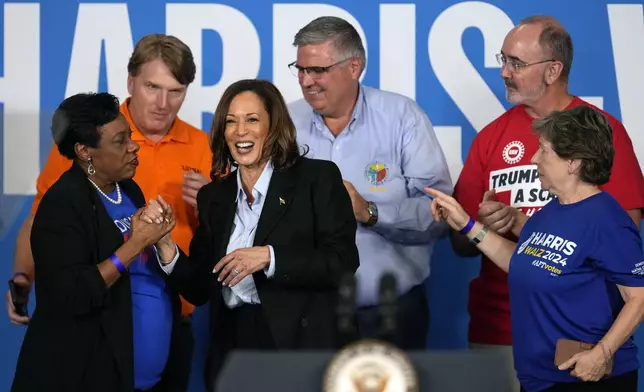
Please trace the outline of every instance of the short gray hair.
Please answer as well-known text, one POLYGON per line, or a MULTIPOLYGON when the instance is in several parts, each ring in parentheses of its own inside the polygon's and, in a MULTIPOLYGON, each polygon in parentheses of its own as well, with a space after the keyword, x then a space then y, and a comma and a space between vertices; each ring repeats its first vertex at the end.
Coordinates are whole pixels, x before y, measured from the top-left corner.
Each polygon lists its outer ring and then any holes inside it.
POLYGON ((331 39, 336 53, 341 57, 335 60, 340 61, 350 58, 357 57, 361 60, 361 71, 365 69, 366 65, 366 56, 364 47, 361 39, 357 31, 350 23, 343 19, 331 16, 324 16, 315 19, 298 31, 294 38, 293 45, 297 47, 305 45, 317 45, 325 43, 331 39))
POLYGON ((561 111, 555 111, 546 117, 534 121, 532 126, 536 133, 550 143, 554 152, 562 159, 580 160, 579 178, 586 183, 599 186, 609 182, 615 154, 612 137, 612 130, 609 122, 604 114, 586 105, 580 105, 575 107, 561 111))

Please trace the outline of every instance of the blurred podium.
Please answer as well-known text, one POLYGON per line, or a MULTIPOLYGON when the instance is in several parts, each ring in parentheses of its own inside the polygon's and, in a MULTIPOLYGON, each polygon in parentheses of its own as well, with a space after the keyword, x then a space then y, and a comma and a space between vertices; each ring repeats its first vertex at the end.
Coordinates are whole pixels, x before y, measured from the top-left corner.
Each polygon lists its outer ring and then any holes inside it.
POLYGON ((518 392, 511 389, 508 378, 509 365, 504 357, 489 352, 459 351, 419 351, 401 354, 411 367, 411 373, 399 366, 398 373, 385 360, 372 356, 367 358, 361 365, 363 370, 355 371, 359 367, 350 365, 347 361, 356 360, 361 355, 359 351, 352 353, 344 349, 338 352, 276 352, 238 351, 230 354, 215 385, 215 392, 259 391, 336 392, 410 392, 414 391, 431 392, 463 392, 467 391, 488 392, 518 392), (374 367, 379 364, 381 368, 369 375, 369 366, 374 367), (410 376, 416 379, 405 384, 401 378, 410 376), (336 383, 333 387, 325 387, 325 380, 329 384, 329 377, 335 378, 330 384, 336 383), (335 362, 336 371, 328 371, 334 366, 328 367, 335 362), (344 363, 339 363, 344 352, 344 363), (361 386, 359 378, 364 379, 361 386), (388 371, 382 371, 389 366, 388 371))
POLYGON ((377 339, 368 338, 357 341, 353 338, 358 336, 355 321, 356 303, 355 299, 356 287, 355 277, 351 274, 344 276, 339 285, 339 301, 336 311, 338 318, 338 332, 344 337, 341 341, 353 342, 336 351, 234 351, 229 353, 217 379, 211 387, 216 392, 284 391, 304 392, 513 392, 508 373, 511 365, 505 357, 497 352, 464 350, 460 351, 418 351, 404 352, 388 342, 392 340, 397 327, 397 287, 396 278, 388 272, 381 277, 378 308, 381 330, 377 339))

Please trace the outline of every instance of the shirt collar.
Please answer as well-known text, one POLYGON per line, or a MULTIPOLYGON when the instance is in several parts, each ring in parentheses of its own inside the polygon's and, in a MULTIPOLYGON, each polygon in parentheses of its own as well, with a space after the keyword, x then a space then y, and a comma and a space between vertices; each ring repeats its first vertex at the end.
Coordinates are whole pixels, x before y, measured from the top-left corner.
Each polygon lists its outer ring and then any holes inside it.
MULTIPOLYGON (((269 159, 262 173, 255 184, 252 191, 255 201, 254 203, 258 203, 265 198, 268 190, 273 171, 272 163, 269 159)), ((244 192, 242 185, 240 169, 238 167, 236 172, 238 190, 237 201, 239 203, 244 201, 248 198, 244 192)))
MULTIPOLYGON (((170 140, 182 143, 189 143, 189 136, 186 128, 180 125, 181 120, 177 116, 167 134, 162 138, 161 142, 170 140)), ((130 125, 132 132, 132 140, 137 141, 144 141, 148 139, 139 131, 132 119, 129 110, 129 105, 130 99, 129 97, 120 105, 120 110, 130 125)))
MULTIPOLYGON (((362 84, 359 84, 359 91, 355 106, 354 107, 352 115, 352 118, 347 127, 348 130, 352 130, 356 124, 362 119, 366 104, 364 92, 362 84)), ((323 117, 319 112, 313 110, 313 122, 317 129, 322 130, 325 125, 323 117)))

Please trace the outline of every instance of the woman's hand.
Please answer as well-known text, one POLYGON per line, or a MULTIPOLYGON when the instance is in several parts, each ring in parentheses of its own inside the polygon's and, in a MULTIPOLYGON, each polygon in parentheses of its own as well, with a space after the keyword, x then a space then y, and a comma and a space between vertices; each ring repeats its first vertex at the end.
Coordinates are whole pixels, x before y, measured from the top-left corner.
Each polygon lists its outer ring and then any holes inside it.
POLYGON ((573 369, 570 373, 571 376, 576 377, 583 381, 591 381, 595 382, 601 379, 605 374, 609 358, 607 358, 599 345, 596 345, 593 349, 578 353, 574 355, 567 361, 562 364, 557 368, 560 370, 573 369))
MULTIPOLYGON (((171 205, 163 199, 164 198, 160 195, 155 199, 151 199, 142 214, 142 219, 149 224, 169 224, 175 221, 174 213, 171 205)), ((158 240, 155 244, 157 248, 159 258, 162 263, 166 264, 173 260, 176 255, 176 245, 171 235, 171 231, 170 231, 158 240)))
POLYGON ((455 199, 437 190, 429 188, 425 188, 424 191, 433 198, 430 209, 435 221, 442 219, 446 221, 452 229, 459 231, 467 225, 470 219, 470 217, 455 199))
POLYGON ((234 286, 247 276, 269 266, 270 262, 270 251, 268 246, 245 248, 236 250, 223 257, 214 267, 213 273, 219 272, 218 281, 221 281, 223 286, 234 286))
POLYGON ((165 201, 161 195, 158 195, 157 199, 150 199, 148 205, 144 207, 142 217, 143 220, 148 223, 155 223, 160 224, 169 219, 173 217, 173 211, 171 205, 165 201))
MULTIPOLYGON (((171 205, 163 199, 164 198, 160 195, 155 199, 150 199, 149 203, 143 211, 142 218, 146 223, 152 224, 154 223, 159 224, 164 223, 169 224, 170 222, 175 220, 173 209, 171 205)), ((174 248, 175 244, 169 232, 160 239, 156 246, 170 246, 174 248)))
MULTIPOLYGON (((144 207, 136 212, 132 217, 131 222, 131 230, 132 234, 130 240, 137 240, 143 249, 158 243, 165 236, 169 234, 176 224, 174 217, 165 218, 159 223, 150 223, 146 210, 149 207, 144 207)), ((165 239, 166 243, 169 240, 165 239)))

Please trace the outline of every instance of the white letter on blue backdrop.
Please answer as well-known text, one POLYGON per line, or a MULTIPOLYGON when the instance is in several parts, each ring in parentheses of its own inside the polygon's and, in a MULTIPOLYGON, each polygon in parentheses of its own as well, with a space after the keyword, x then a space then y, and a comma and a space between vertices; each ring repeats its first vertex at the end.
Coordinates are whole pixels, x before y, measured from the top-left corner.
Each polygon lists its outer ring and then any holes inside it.
POLYGON ((404 95, 414 100, 416 99, 416 35, 415 4, 380 4, 380 89, 390 91, 404 95))
POLYGON ((102 44, 105 44, 105 57, 108 91, 122 100, 128 97, 127 86, 127 65, 133 50, 133 40, 131 31, 127 4, 79 4, 65 96, 65 98, 80 92, 97 91, 99 83, 102 44))
POLYGON ((256 78, 259 72, 261 51, 259 36, 253 24, 248 17, 236 9, 226 5, 216 4, 166 4, 166 28, 167 34, 176 36, 191 48, 197 68, 195 80, 190 87, 184 104, 181 110, 181 115, 184 120, 197 127, 208 130, 209 124, 202 125, 202 112, 214 112, 216 105, 224 91, 229 85, 240 79, 251 78, 256 78), (222 59, 222 76, 216 84, 209 86, 203 86, 203 74, 209 70, 203 68, 203 55, 222 59), (202 36, 204 30, 211 30, 216 32, 220 35, 222 43, 222 53, 214 53, 211 48, 203 48, 202 36))
POLYGON ((3 127, 3 193, 10 195, 29 195, 35 193, 35 185, 40 168, 39 162, 40 82, 40 4, 4 4, 4 54, 4 74, 0 79, 0 102, 4 104, 3 127))
POLYGON ((642 68, 644 61, 644 6, 640 4, 609 4, 608 12, 618 92, 622 122, 627 130, 633 143, 634 149, 641 167, 644 167, 644 113, 642 106, 644 99, 644 75, 642 68))
MULTIPOLYGON (((449 7, 438 16, 429 32, 428 47, 430 60, 435 74, 447 92, 477 132, 505 111, 505 109, 469 60, 462 46, 462 36, 466 29, 474 27, 481 31, 484 41, 484 64, 486 68, 499 68, 494 55, 500 51, 505 36, 514 26, 509 17, 500 9, 490 4, 479 2, 462 2, 449 7)), ((498 86, 504 85, 499 77, 498 86)))
MULTIPOLYGON (((463 2, 449 7, 438 16, 429 32, 428 45, 429 58, 435 74, 445 90, 473 127, 478 132, 487 124, 503 113, 505 109, 469 60, 462 46, 462 36, 465 30, 473 27, 479 29, 484 39, 484 67, 489 68, 499 68, 494 55, 500 51, 505 36, 514 26, 511 20, 501 9, 483 2, 463 2)), ((458 126, 435 126, 435 130, 446 157, 452 178, 455 182, 463 166, 462 128, 458 126)), ((499 87, 503 85, 499 77, 499 87)))
MULTIPOLYGON (((273 4, 273 81, 282 93, 287 103, 295 101, 303 97, 296 77, 288 69, 287 65, 296 60, 296 49, 292 44, 297 31, 316 18, 322 15, 340 17, 352 24, 362 39, 365 50, 368 54, 366 37, 362 28, 356 19, 345 10, 336 6, 324 4, 273 4)), ((367 70, 366 68, 361 77, 361 81, 367 70)), ((370 60, 367 55, 367 65, 370 60)))

